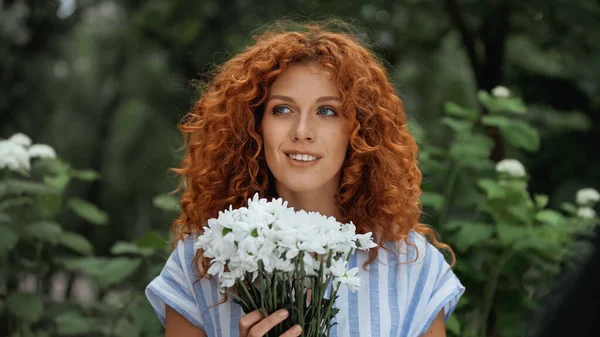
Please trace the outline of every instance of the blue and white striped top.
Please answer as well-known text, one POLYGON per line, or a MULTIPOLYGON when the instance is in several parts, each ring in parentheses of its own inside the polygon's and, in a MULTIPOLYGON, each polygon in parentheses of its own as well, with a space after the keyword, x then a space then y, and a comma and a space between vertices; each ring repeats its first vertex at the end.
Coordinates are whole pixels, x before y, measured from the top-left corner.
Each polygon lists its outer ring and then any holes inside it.
MULTIPOLYGON (((335 337, 358 336, 362 337, 371 336, 417 337, 425 332, 443 307, 446 321, 455 308, 465 289, 451 269, 441 253, 422 236, 412 231, 409 239, 414 243, 417 250, 405 243, 399 245, 387 244, 389 252, 379 247, 379 257, 364 270, 362 265, 368 257, 368 252, 359 251, 352 256, 349 264, 350 268, 357 266, 361 267, 358 274, 361 279, 360 289, 353 294, 345 286, 341 286, 335 304, 340 310, 335 319, 338 324, 332 328, 331 335, 335 337)), ((165 324, 165 303, 170 306, 206 333, 208 337, 239 337, 238 322, 243 314, 240 306, 236 304, 229 298, 227 302, 216 305, 222 298, 219 293, 216 279, 198 279, 193 260, 195 252, 193 237, 179 242, 162 271, 146 288, 146 295, 162 323, 165 324)))

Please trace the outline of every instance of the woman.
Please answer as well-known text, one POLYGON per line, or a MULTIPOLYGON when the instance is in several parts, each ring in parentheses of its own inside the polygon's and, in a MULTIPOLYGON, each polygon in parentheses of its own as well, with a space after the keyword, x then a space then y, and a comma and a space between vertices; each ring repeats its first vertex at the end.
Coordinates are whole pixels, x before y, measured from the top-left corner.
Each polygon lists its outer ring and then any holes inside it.
MULTIPOLYGON (((294 31, 271 30, 259 36, 254 44, 221 66, 198 102, 179 127, 186 138, 187 152, 180 168, 174 169, 186 187, 181 199, 182 214, 174 223, 176 247, 160 275, 147 286, 146 294, 166 328, 166 336, 262 336, 288 316, 284 309, 263 319, 258 311, 244 315, 238 305, 220 296, 216 279, 205 276, 209 261, 194 250, 194 236, 208 220, 230 205, 241 207, 256 191, 264 198, 281 197, 297 210, 316 211, 344 222, 352 221, 360 232, 373 232, 380 247, 353 255, 349 267, 360 266, 361 288, 356 294, 341 287, 336 305, 339 309, 332 336, 445 336, 445 322, 454 309, 464 289, 437 248, 447 249, 454 256, 449 247, 437 241, 431 229, 418 223, 421 175, 416 162, 417 146, 408 131, 402 105, 380 63, 351 35, 329 31, 318 25, 309 25, 294 31)), ((298 336, 302 330, 296 325, 282 336, 298 336)))

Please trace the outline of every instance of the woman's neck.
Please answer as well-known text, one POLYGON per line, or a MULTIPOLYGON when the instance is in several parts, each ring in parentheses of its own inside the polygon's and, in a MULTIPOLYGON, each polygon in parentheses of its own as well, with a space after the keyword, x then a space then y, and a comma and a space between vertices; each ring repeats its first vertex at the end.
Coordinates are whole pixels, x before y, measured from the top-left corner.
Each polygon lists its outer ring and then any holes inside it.
POLYGON ((336 201, 336 192, 330 191, 329 192, 320 190, 297 192, 290 191, 284 188, 278 188, 278 193, 279 197, 288 202, 288 207, 293 207, 296 211, 301 210, 308 211, 316 211, 323 215, 335 217, 338 221, 343 222, 345 217, 341 208, 336 201))

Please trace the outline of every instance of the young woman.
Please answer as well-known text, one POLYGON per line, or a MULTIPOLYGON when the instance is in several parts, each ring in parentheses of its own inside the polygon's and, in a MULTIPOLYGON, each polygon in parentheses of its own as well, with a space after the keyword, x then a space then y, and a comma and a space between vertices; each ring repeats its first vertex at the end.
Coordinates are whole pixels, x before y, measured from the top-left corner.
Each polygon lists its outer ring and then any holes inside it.
MULTIPOLYGON (((360 232, 373 232, 379 247, 368 252, 358 252, 351 258, 349 267, 360 266, 361 287, 355 294, 342 287, 335 305, 339 308, 332 336, 445 336, 445 323, 465 290, 438 248, 448 250, 454 259, 449 247, 437 241, 431 228, 419 223, 421 174, 417 166, 417 146, 408 131, 402 103, 392 86, 384 68, 368 50, 349 34, 333 32, 315 24, 294 31, 272 30, 258 36, 255 43, 220 67, 195 106, 179 126, 186 139, 186 155, 179 168, 173 170, 182 177, 182 215, 174 222, 175 248, 161 273, 147 286, 146 295, 166 328, 166 336, 262 336, 288 316, 284 309, 264 318, 257 312, 245 314, 230 298, 226 300, 219 294, 217 280, 204 275, 210 262, 194 249, 194 237, 208 220, 230 205, 241 207, 256 191, 264 198, 281 197, 297 210, 316 211, 344 222, 352 221, 360 232)), ((297 325, 282 336, 298 336, 302 330, 297 325)))

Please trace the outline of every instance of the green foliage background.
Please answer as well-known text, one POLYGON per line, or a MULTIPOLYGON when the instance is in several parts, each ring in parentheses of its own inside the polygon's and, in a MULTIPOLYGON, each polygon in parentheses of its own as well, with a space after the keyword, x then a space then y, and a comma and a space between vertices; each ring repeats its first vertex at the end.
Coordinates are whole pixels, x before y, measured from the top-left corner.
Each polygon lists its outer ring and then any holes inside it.
POLYGON ((596 1, 514 0, 290 1, 239 0, 215 1, 3 0, 0 9, 0 139, 20 131, 55 148, 61 160, 36 163, 30 177, 2 176, 0 225, 1 237, 0 335, 29 336, 61 335, 94 336, 99 335, 160 336, 161 327, 142 295, 143 286, 159 271, 169 251, 167 226, 177 214, 177 205, 165 194, 177 185, 166 169, 179 163, 181 138, 175 126, 198 95, 189 80, 205 78, 210 70, 249 43, 252 32, 282 16, 343 19, 355 25, 360 35, 384 61, 411 118, 411 128, 421 144, 421 165, 424 175, 424 222, 433 225, 458 254, 457 272, 467 287, 467 295, 448 326, 450 334, 464 336, 522 336, 538 304, 550 290, 553 278, 567 267, 572 255, 557 252, 579 252, 571 245, 578 232, 590 230, 573 216, 573 194, 582 187, 600 188, 600 161, 594 160, 599 130, 600 87, 596 84, 600 74, 599 5, 596 1), (493 164, 504 158, 517 158, 527 167, 528 179, 502 186, 493 164), (498 84, 510 88, 512 98, 497 100, 488 94, 498 84), (88 299, 78 297, 78 286, 88 280, 95 289, 88 299), (542 238, 523 246, 518 238, 542 238), (61 290, 52 288, 57 278, 67 285, 61 290))

